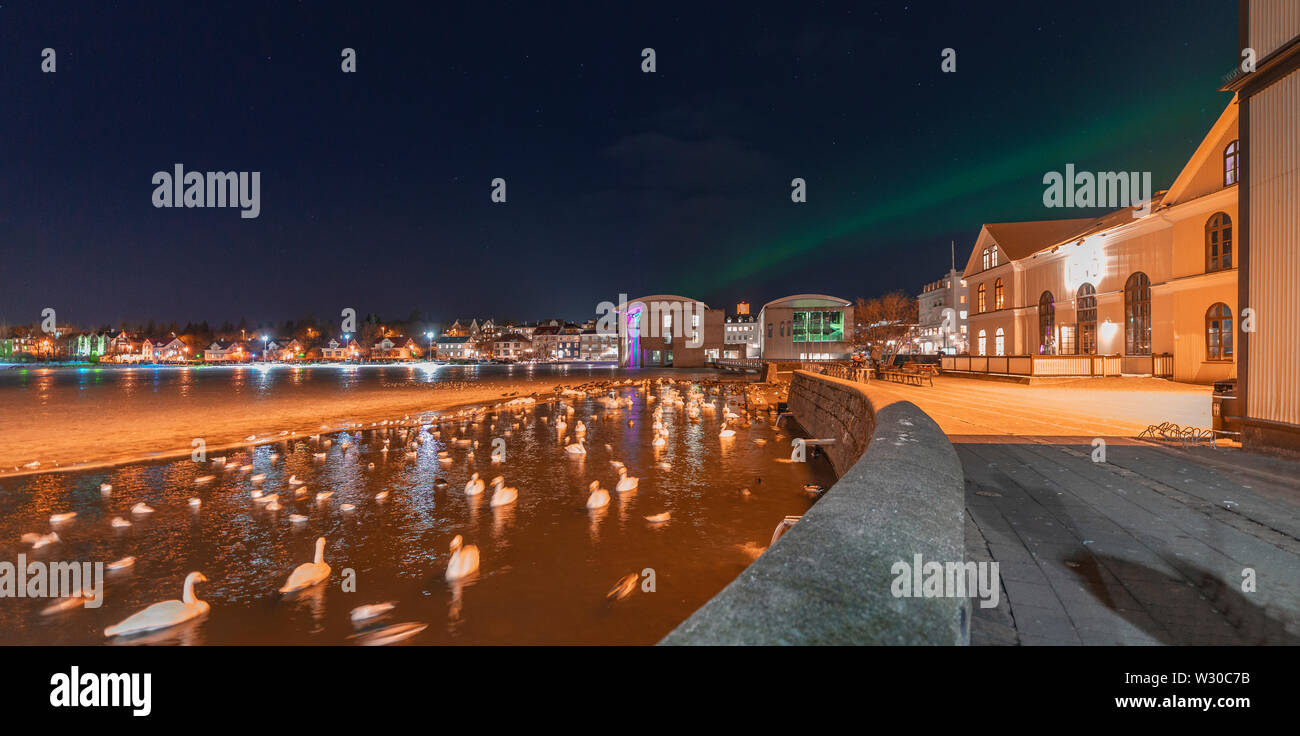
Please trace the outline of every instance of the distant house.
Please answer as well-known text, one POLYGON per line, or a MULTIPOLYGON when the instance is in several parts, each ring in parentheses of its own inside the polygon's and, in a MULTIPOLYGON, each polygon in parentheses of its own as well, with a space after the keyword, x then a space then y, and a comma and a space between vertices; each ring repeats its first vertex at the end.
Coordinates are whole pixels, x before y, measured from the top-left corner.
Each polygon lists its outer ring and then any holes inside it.
POLYGON ((339 361, 356 360, 362 357, 359 344, 356 340, 352 339, 345 343, 335 338, 331 338, 321 349, 321 359, 329 361, 339 361))
POLYGON ((556 360, 558 353, 561 332, 563 328, 557 320, 537 326, 532 335, 534 359, 545 361, 556 360))
POLYGON ((122 330, 109 340, 109 358, 114 362, 130 363, 142 361, 141 348, 143 340, 140 336, 122 330))
POLYGON ((243 362, 250 359, 250 354, 245 343, 239 342, 226 343, 222 341, 214 341, 204 352, 204 359, 208 362, 243 362))
POLYGON ((108 354, 110 337, 109 333, 81 333, 68 337, 67 350, 71 359, 78 360, 96 360, 108 354))
POLYGON ((154 349, 154 358, 155 362, 181 362, 189 360, 190 347, 178 337, 172 337, 171 340, 161 344, 154 349))
POLYGON ((518 331, 497 336, 493 342, 493 356, 498 359, 516 361, 532 358, 532 342, 518 331))
POLYGON ((413 339, 403 336, 394 336, 392 337, 384 337, 375 343, 371 350, 371 358, 382 360, 412 360, 418 353, 418 347, 413 339))
POLYGON ((618 343, 616 334, 601 334, 594 326, 582 330, 580 336, 580 358, 584 361, 618 361, 618 343))
POLYGON ((268 360, 288 362, 302 360, 306 354, 306 346, 299 340, 295 338, 276 338, 267 342, 265 350, 266 354, 264 359, 268 360))
POLYGON ((444 335, 438 338, 436 342, 438 357, 442 359, 471 359, 478 356, 468 336, 452 336, 444 335))

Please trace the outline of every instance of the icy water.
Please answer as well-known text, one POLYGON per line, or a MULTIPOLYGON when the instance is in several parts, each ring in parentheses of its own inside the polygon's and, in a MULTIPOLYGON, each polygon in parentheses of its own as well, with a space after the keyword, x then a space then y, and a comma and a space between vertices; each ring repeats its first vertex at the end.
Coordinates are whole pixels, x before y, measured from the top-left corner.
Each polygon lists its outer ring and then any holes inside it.
MULTIPOLYGON (((618 389, 633 405, 607 409, 596 397, 570 398, 569 439, 579 418, 588 425, 586 458, 569 458, 555 427, 559 405, 544 403, 467 419, 403 428, 360 426, 310 437, 305 435, 225 453, 225 462, 159 461, 88 470, 0 478, 0 560, 111 561, 134 555, 134 567, 106 574, 103 606, 44 615, 49 600, 0 598, 0 644, 353 644, 376 643, 395 631, 418 631, 403 644, 649 644, 655 642, 727 584, 765 548, 782 518, 804 513, 813 501, 803 485, 834 482, 826 462, 789 463, 791 427, 775 427, 764 412, 730 439, 719 438, 722 409, 704 411, 698 422, 662 400, 686 384, 618 389), (182 581, 191 570, 207 575, 196 594, 212 606, 208 616, 157 634, 105 640, 104 628, 155 602, 180 597, 182 581), (332 568, 328 582, 294 595, 277 593, 297 564, 311 561, 316 538, 326 536, 325 560, 332 568), (459 584, 445 580, 451 539, 458 534, 481 551, 480 572, 459 584), (475 470, 487 481, 499 474, 518 491, 517 503, 494 509, 490 495, 466 496, 463 486, 475 470), (396 604, 386 617, 359 625, 349 619, 354 607, 383 602, 396 604), (615 458, 641 481, 636 492, 616 494, 615 458), (607 508, 587 510, 587 485, 594 479, 611 492, 607 508), (667 443, 652 448, 652 410, 663 405, 667 443), (54 530, 62 540, 33 551, 19 537, 54 530), (637 575, 637 585, 621 600, 606 595, 624 576, 637 575), (283 508, 273 512, 252 496, 276 493, 283 508), (493 438, 504 440, 505 461, 490 460, 493 438), (72 521, 51 525, 50 515, 76 511, 72 521), (138 501, 156 509, 151 515, 131 514, 138 501), (655 524, 644 517, 668 512, 670 520, 655 524), (133 522, 126 528, 111 527, 114 516, 133 522), (306 492, 295 492, 292 476, 304 482, 306 492)), ((742 395, 707 397, 743 413, 742 395)))

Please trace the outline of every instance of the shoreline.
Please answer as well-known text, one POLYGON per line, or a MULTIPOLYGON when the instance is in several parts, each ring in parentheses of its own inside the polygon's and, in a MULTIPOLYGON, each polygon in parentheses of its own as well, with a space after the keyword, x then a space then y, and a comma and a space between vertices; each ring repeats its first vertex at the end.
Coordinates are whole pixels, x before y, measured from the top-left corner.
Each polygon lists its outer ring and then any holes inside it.
MULTIPOLYGON (((338 404, 338 411, 322 415, 316 412, 320 402, 304 402, 303 409, 295 410, 295 399, 285 399, 287 416, 271 427, 257 405, 246 406, 247 415, 238 422, 239 430, 227 429, 205 440, 204 450, 207 457, 303 438, 315 434, 330 434, 362 428, 374 422, 386 421, 402 424, 426 424, 448 413, 500 405, 515 399, 532 398, 540 405, 561 399, 564 391, 599 383, 630 385, 667 376, 660 374, 640 376, 620 374, 604 378, 583 375, 579 381, 554 375, 489 380, 479 387, 447 389, 444 393, 408 388, 373 391, 364 396, 341 396, 339 402, 326 402, 331 406, 338 404)), ((173 461, 191 456, 194 448, 191 443, 172 445, 166 449, 146 453, 130 452, 80 461, 56 450, 47 459, 27 457, 28 465, 6 458, 0 471, 0 480, 57 473, 84 472, 137 464, 173 461), (33 459, 41 463, 36 467, 27 467, 33 459)), ((709 380, 748 383, 743 377, 720 374, 709 380)), ((682 375, 681 379, 700 380, 698 375, 682 375)))

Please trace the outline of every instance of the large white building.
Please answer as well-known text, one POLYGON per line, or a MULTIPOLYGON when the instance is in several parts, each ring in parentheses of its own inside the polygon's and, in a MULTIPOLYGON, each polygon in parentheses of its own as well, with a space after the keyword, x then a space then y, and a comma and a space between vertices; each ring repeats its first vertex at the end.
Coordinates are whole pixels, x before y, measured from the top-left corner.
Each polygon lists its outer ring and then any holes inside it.
POLYGON ((820 294, 800 294, 768 302, 759 313, 761 356, 766 360, 791 361, 816 360, 846 360, 852 355, 853 304, 847 300, 820 294))
POLYGON ((925 285, 918 297, 918 323, 914 343, 920 352, 927 354, 956 354, 968 352, 969 307, 967 283, 962 273, 953 268, 943 278, 925 285))

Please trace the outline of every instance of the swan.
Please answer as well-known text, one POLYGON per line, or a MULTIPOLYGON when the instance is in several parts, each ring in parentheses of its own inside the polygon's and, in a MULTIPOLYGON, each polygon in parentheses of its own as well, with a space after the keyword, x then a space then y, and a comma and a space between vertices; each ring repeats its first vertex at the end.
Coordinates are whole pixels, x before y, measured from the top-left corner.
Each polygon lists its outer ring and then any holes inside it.
POLYGON ((620 464, 618 471, 619 479, 614 490, 621 493, 636 490, 639 483, 639 478, 628 476, 626 467, 620 464))
POLYGON ((670 512, 664 512, 662 513, 653 515, 645 516, 646 521, 653 523, 662 523, 668 521, 671 517, 670 512))
POLYGON ((439 476, 434 479, 433 484, 434 489, 443 489, 447 488, 449 484, 447 480, 439 476))
POLYGON ((209 604, 197 598, 194 592, 194 584, 208 581, 201 572, 191 572, 185 579, 182 599, 165 601, 154 604, 105 629, 105 637, 125 635, 170 627, 203 615, 209 611, 209 604))
POLYGON ((583 444, 583 438, 578 438, 577 442, 566 446, 565 451, 567 454, 575 456, 584 456, 587 452, 583 444))
POLYGON ((51 515, 49 519, 50 524, 57 524, 69 521, 77 516, 77 512, 66 512, 64 513, 59 513, 51 515))
POLYGON ((477 572, 479 565, 479 551, 475 545, 463 545, 462 535, 456 535, 450 544, 451 558, 448 564, 446 575, 447 580, 458 580, 477 572))
POLYGON ((194 481, 196 485, 200 485, 208 483, 214 480, 215 476, 212 475, 198 476, 194 481))
POLYGON ((374 500, 382 504, 388 498, 389 492, 387 491, 382 491, 374 495, 374 500))
POLYGON ((136 560, 135 556, 128 556, 110 563, 106 566, 108 570, 113 571, 125 569, 134 565, 136 560))
POLYGON ((101 493, 106 495, 111 493, 112 489, 112 485, 107 483, 103 483, 99 486, 101 493))
POLYGON ((189 499, 188 502, 189 506, 196 509, 200 507, 202 502, 200 498, 195 497, 189 499))
POLYGON ((383 602, 385 603, 369 604, 359 606, 353 609, 350 614, 351 621, 356 622, 371 619, 392 610, 396 605, 392 602, 383 602))
POLYGON ((513 503, 517 500, 517 489, 504 486, 504 478, 501 476, 496 476, 492 481, 494 492, 489 505, 493 507, 507 505, 513 503))
POLYGON ((144 515, 153 513, 154 509, 143 502, 139 502, 131 507, 131 513, 135 514, 144 515))
POLYGON ((295 568, 284 585, 279 589, 279 593, 290 593, 310 587, 327 580, 331 570, 329 565, 324 562, 323 558, 326 542, 326 538, 322 536, 316 540, 314 562, 304 563, 295 568))
POLYGON ((476 472, 472 473, 470 481, 465 485, 465 494, 471 496, 483 493, 485 486, 484 481, 479 478, 479 473, 476 472))
POLYGON ((318 502, 322 502, 328 499, 333 495, 333 491, 320 491, 315 496, 315 500, 318 502))
POLYGON ((132 526, 132 522, 121 517, 120 515, 112 519, 110 523, 113 528, 124 528, 132 526))
POLYGON ((662 447, 666 445, 666 440, 664 436, 660 434, 657 434, 651 444, 655 447, 662 447))
POLYGON ((350 512, 356 509, 354 505, 349 503, 345 503, 340 505, 340 511, 346 512, 350 512))
POLYGON ((278 494, 273 494, 265 505, 264 508, 269 511, 277 511, 282 509, 282 505, 278 501, 278 494))
POLYGON ((734 437, 736 433, 735 430, 728 428, 725 420, 719 433, 719 438, 729 438, 734 437))
POLYGON ((613 600, 622 600, 630 595, 635 590, 636 584, 639 579, 637 573, 630 573, 618 581, 614 587, 607 593, 607 598, 613 600))
POLYGON ((590 494, 586 502, 586 508, 591 509, 601 508, 608 505, 610 500, 609 492, 599 486, 599 481, 592 481, 589 485, 590 494))
POLYGON ((294 513, 289 516, 289 521, 296 524, 301 523, 305 523, 308 519, 308 517, 304 515, 294 513))
POLYGON ((61 541, 61 539, 57 533, 52 532, 48 534, 26 533, 21 536, 21 541, 31 545, 34 550, 61 541))

